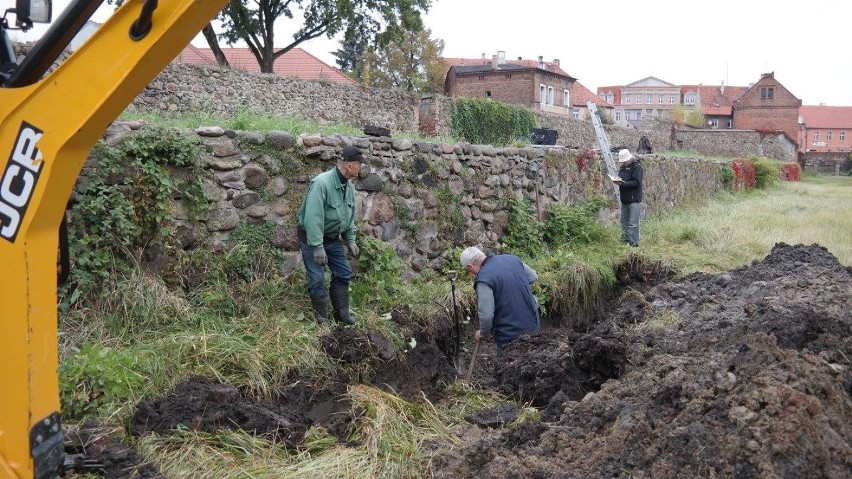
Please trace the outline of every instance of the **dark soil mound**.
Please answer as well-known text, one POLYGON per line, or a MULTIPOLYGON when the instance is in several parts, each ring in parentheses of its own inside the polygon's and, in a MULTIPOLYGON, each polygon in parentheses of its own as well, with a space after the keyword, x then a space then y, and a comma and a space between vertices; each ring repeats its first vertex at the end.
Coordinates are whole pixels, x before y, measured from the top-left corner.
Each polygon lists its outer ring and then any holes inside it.
POLYGON ((132 477, 136 479, 166 479, 156 467, 146 462, 139 454, 118 440, 96 420, 90 420, 78 428, 70 430, 66 435, 66 461, 70 462, 69 472, 81 474, 96 474, 101 475, 106 479, 114 479, 132 477))
MULTIPOLYGON (((512 430, 477 430, 468 432, 469 445, 441 456, 433 466, 434 477, 639 478, 751 477, 852 478, 852 410, 850 361, 852 357, 851 312, 852 273, 822 247, 778 244, 764 261, 720 275, 695 274, 678 281, 626 290, 595 326, 592 336, 603 327, 613 338, 623 338, 628 360, 624 374, 603 384, 599 390, 577 401, 567 395, 553 395, 542 422, 529 423, 512 430)), ((537 391, 555 391, 552 375, 565 370, 543 362, 543 371, 537 391)), ((551 335, 543 344, 552 349, 552 361, 568 362, 570 350, 551 335)), ((539 358, 537 348, 527 359, 539 358)))
POLYGON ((242 396, 234 386, 214 382, 204 377, 192 377, 178 385, 172 393, 162 398, 139 403, 132 419, 130 434, 139 435, 150 432, 165 434, 180 426, 199 431, 214 432, 224 429, 240 429, 256 435, 264 436, 290 447, 300 444, 310 423, 302 417, 287 411, 274 411, 242 396))

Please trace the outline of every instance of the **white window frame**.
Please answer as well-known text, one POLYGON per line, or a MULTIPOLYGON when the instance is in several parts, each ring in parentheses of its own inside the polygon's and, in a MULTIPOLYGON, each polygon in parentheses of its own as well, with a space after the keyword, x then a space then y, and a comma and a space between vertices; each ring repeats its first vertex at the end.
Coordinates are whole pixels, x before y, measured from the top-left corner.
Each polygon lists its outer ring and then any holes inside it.
POLYGON ((579 109, 573 109, 572 111, 572 115, 574 119, 579 119, 579 109))
POLYGON ((632 97, 629 95, 625 95, 624 99, 624 103, 627 104, 631 104, 632 100, 632 97))
POLYGON ((831 141, 832 141, 833 132, 832 131, 828 131, 826 134, 826 141, 830 142, 831 141))
POLYGON ((675 95, 669 95, 669 104, 675 104, 675 95))
POLYGON ((614 119, 616 123, 621 123, 621 111, 616 111, 615 114, 615 119, 614 119))
POLYGON ((544 84, 540 84, 540 104, 546 104, 547 92, 547 86, 544 84))
POLYGON ((664 95, 660 94, 658 97, 658 104, 662 105, 663 103, 664 105, 664 95))
POLYGON ((815 131, 813 135, 813 143, 815 143, 819 142, 820 133, 819 131, 815 131))
POLYGON ((840 133, 839 131, 839 141, 841 142, 845 142, 845 131, 841 131, 840 133))
POLYGON ((647 104, 653 104, 653 94, 648 94, 647 97, 647 104))
POLYGON ((547 101, 548 99, 547 104, 549 105, 553 105, 554 103, 554 90, 553 86, 548 86, 547 91, 547 96, 548 94, 547 101))
POLYGON ((708 123, 710 127, 714 129, 717 128, 718 128, 718 119, 713 118, 713 119, 708 120, 708 123))
POLYGON ((570 92, 568 89, 564 89, 563 92, 563 104, 566 108, 570 108, 571 107, 570 98, 570 92))

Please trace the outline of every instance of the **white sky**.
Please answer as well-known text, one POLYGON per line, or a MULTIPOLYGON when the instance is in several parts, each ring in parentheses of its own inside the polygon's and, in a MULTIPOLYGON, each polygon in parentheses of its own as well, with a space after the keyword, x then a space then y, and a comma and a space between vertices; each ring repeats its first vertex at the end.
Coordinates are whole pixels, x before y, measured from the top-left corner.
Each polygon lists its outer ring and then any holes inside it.
MULTIPOLYGON (((651 76, 675 84, 693 84, 746 86, 759 80, 761 73, 774 72, 776 79, 807 105, 852 106, 852 43, 849 36, 852 0, 814 0, 801 4, 769 0, 712 0, 704 2, 684 2, 680 0, 606 0, 584 1, 554 0, 434 0, 424 19, 434 38, 444 40, 446 57, 479 58, 484 52, 488 59, 499 50, 506 51, 506 59, 560 59, 561 67, 593 92, 600 86, 627 84, 651 76)), ((335 67, 335 58, 331 52, 339 48, 339 41, 322 38, 303 43, 300 47, 335 67)), ((276 46, 284 46, 298 25, 279 21, 276 46)), ((104 5, 93 19, 102 23, 109 16, 113 7, 104 5)), ((69 0, 54 0, 54 19, 58 16, 69 0)), ((24 40, 38 38, 39 32, 12 35, 24 40)), ((192 44, 206 46, 200 35, 192 44)), ((3 0, 4 8, 12 4, 12 0, 3 0)))

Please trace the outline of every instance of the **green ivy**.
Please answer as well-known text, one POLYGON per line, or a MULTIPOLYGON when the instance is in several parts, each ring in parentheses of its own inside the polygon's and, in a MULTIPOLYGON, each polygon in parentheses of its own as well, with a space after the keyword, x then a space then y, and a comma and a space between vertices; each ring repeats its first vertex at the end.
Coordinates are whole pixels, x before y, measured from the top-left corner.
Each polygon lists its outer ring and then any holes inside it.
POLYGON ((453 99, 451 124, 453 136, 457 137, 469 142, 479 144, 488 144, 498 146, 507 146, 519 139, 529 139, 535 124, 535 117, 531 110, 525 107, 510 105, 491 100, 460 97, 453 99))
POLYGON ((92 163, 86 167, 75 189, 75 196, 69 212, 69 247, 74 264, 71 272, 73 283, 86 290, 106 279, 112 270, 119 269, 139 251, 154 244, 169 248, 174 233, 170 220, 173 213, 173 198, 179 198, 186 204, 191 215, 196 217, 207 208, 207 201, 203 195, 202 184, 203 172, 199 160, 201 150, 198 143, 174 130, 154 127, 144 129, 137 134, 128 136, 118 146, 109 146, 101 142, 94 147, 92 163), (179 168, 186 173, 179 176, 172 173, 179 168))
POLYGON ((726 189, 730 189, 730 188, 735 177, 735 174, 732 167, 730 163, 725 163, 722 167, 720 175, 721 175, 721 180, 726 189))

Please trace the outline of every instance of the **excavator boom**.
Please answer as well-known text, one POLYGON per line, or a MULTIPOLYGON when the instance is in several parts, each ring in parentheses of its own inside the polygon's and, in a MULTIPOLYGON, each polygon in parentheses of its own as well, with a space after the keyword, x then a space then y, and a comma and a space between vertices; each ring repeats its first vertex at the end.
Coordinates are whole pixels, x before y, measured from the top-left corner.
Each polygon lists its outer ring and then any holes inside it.
MULTIPOLYGON (((128 0, 89 39, 52 72, 44 74, 66 42, 76 33, 51 29, 20 65, 8 66, 10 48, 6 30, 11 29, 4 19, 1 57, 4 88, 0 88, 0 272, 0 315, 3 331, 0 342, 0 478, 46 478, 58 476, 62 461, 63 449, 59 410, 57 316, 57 254, 59 225, 77 177, 91 148, 106 129, 135 97, 224 6, 226 0, 128 0)), ((77 0, 54 25, 60 30, 81 27, 101 1, 77 0)), ((50 0, 18 0, 18 17, 29 15, 32 6, 50 8, 50 0)), ((24 27, 26 18, 15 23, 24 27)))

